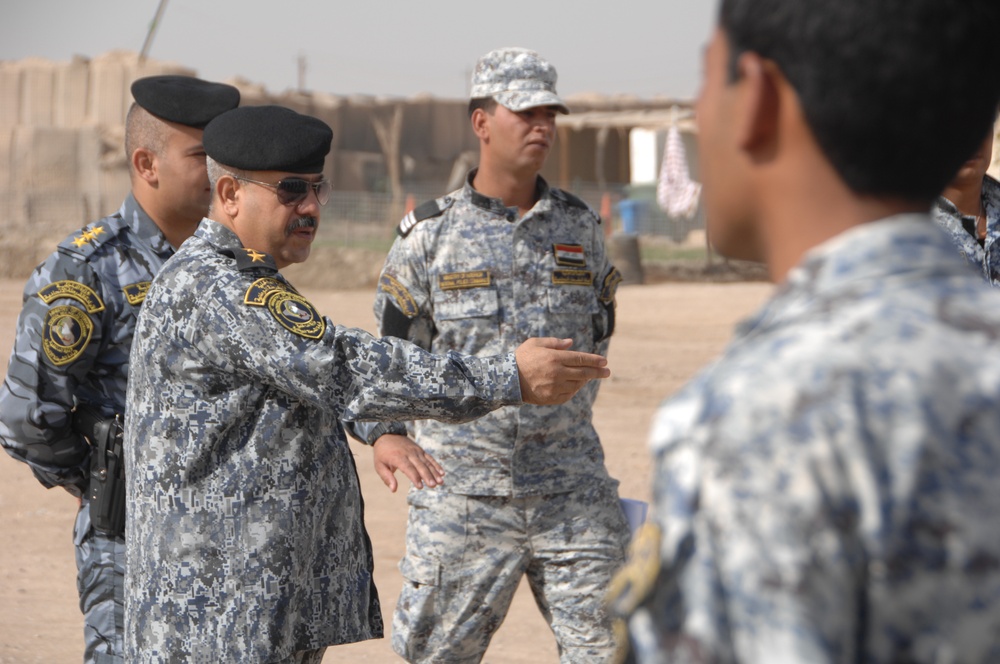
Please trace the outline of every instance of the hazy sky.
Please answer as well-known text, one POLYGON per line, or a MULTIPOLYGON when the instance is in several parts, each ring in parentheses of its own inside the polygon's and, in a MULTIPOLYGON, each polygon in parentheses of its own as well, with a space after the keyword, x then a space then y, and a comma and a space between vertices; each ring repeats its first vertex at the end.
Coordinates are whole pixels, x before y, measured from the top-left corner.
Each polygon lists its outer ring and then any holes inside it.
MULTIPOLYGON (((690 98, 697 92, 702 46, 707 41, 716 11, 716 0, 617 0, 587 3, 558 0, 511 0, 493 3, 451 0, 396 1, 362 0, 168 0, 148 56, 193 68, 200 77, 222 81, 237 75, 277 92, 297 87, 299 56, 306 61, 305 83, 309 89, 340 94, 412 95, 425 92, 440 97, 466 97, 468 77, 478 56, 501 46, 523 46, 537 50, 558 68, 560 93, 566 96, 584 92, 690 98)), ((0 14, 0 61, 35 56, 64 62, 75 55, 94 57, 115 49, 140 51, 160 0, 18 0, 5 2, 0 14)))

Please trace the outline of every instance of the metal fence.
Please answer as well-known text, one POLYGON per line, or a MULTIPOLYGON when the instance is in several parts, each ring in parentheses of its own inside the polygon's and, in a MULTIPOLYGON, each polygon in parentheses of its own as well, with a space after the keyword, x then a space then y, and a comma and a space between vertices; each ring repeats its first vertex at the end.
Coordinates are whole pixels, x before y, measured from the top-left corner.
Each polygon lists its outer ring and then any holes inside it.
MULTIPOLYGON (((446 192, 427 190, 415 190, 398 199, 387 193, 348 191, 335 191, 323 211, 323 219, 319 240, 323 244, 377 248, 388 247, 399 222, 409 209, 446 192)), ((16 197, 0 194, 0 237, 29 232, 35 237, 61 237, 100 217, 115 211, 121 200, 106 196, 99 200, 79 193, 35 194, 28 192, 16 197)), ((691 230, 705 228, 701 212, 692 219, 673 219, 660 210, 655 200, 655 187, 651 185, 599 187, 591 184, 582 183, 567 188, 600 213, 611 232, 622 231, 670 238, 682 242, 691 230), (626 199, 632 203, 622 205, 626 199)))
MULTIPOLYGON (((320 242, 346 246, 388 246, 399 222, 407 211, 427 200, 440 196, 445 192, 425 190, 412 192, 401 199, 395 199, 389 194, 370 192, 334 192, 324 209, 320 242)), ((701 210, 691 219, 672 218, 661 210, 655 200, 655 186, 635 186, 601 187, 585 184, 569 188, 598 212, 611 232, 633 232, 643 235, 665 237, 680 242, 686 239, 691 231, 705 228, 701 210), (632 204, 621 205, 624 200, 632 204)))

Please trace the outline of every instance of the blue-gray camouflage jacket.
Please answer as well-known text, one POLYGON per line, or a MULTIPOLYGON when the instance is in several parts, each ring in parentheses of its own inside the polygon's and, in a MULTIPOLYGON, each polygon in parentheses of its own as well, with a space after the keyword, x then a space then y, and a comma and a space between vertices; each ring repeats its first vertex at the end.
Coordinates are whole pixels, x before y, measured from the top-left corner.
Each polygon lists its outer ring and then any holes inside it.
POLYGON ((153 221, 130 194, 117 213, 93 223, 67 237, 49 257, 34 270, 25 287, 23 306, 17 325, 17 333, 7 375, 0 392, 0 442, 12 456, 26 462, 45 487, 61 485, 78 495, 86 481, 89 445, 72 427, 72 410, 78 404, 87 404, 107 416, 124 413, 129 353, 138 312, 152 278, 174 250, 153 221))
POLYGON ((903 215, 854 228, 812 250, 757 314, 740 326, 724 355, 661 407, 650 434, 654 457, 654 523, 637 538, 630 562, 612 590, 614 610, 627 617, 639 662, 1000 662, 1000 349, 1000 298, 957 258, 948 238, 923 215, 903 215))
POLYGON ((986 237, 983 245, 979 244, 976 233, 976 219, 962 214, 950 200, 940 196, 932 209, 932 216, 936 223, 946 231, 961 254, 983 277, 989 283, 994 286, 1000 286, 1000 184, 990 176, 984 176, 982 191, 982 207, 987 220, 986 237))
POLYGON ((136 331, 126 413, 126 464, 128 479, 126 594, 126 647, 129 661, 264 662, 289 656, 292 652, 379 637, 384 629, 372 574, 372 550, 363 522, 363 503, 353 458, 340 419, 354 420, 438 417, 456 421, 476 417, 492 409, 520 402, 519 378, 513 352, 490 358, 439 357, 399 339, 377 340, 365 331, 334 325, 288 284, 267 255, 244 247, 232 230, 208 219, 163 268, 150 289, 136 331))
MULTIPOLYGON (((614 324, 615 293, 621 277, 607 257, 600 218, 583 201, 538 179, 538 202, 522 217, 498 200, 481 195, 471 186, 474 170, 462 189, 418 207, 404 218, 381 275, 374 307, 381 334, 404 337, 435 353, 451 351, 486 356, 512 349, 530 337, 573 338, 573 349, 606 355, 614 324)), ((446 469, 446 491, 469 495, 533 495, 571 491, 582 484, 607 478, 601 442, 592 424, 592 408, 600 381, 592 381, 564 405, 515 407, 498 410, 474 422, 458 426, 431 421, 415 422, 415 440, 446 469)))

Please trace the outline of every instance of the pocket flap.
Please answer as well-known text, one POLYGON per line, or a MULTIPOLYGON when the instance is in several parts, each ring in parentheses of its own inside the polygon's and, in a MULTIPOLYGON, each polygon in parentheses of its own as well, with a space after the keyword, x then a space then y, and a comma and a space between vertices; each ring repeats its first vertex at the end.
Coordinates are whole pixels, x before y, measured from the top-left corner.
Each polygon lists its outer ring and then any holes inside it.
POLYGON ((400 563, 399 568, 404 578, 414 583, 424 585, 436 586, 440 585, 441 577, 441 564, 434 560, 409 555, 404 557, 400 563))

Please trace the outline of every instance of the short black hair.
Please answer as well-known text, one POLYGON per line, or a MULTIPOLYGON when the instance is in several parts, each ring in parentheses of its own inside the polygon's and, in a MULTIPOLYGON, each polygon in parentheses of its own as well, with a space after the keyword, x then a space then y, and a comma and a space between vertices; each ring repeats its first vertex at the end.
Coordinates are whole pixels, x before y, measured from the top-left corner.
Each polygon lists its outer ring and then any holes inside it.
POLYGON ((495 98, 491 97, 483 97, 481 98, 472 98, 469 103, 468 110, 468 115, 470 120, 475 110, 480 109, 489 114, 493 114, 498 104, 495 98))
POLYGON ((805 117, 822 150, 847 185, 857 194, 929 202, 942 190, 986 134, 1000 101, 1000 72, 995 54, 997 36, 1000 32, 1000 2, 996 0, 721 0, 718 22, 730 45, 730 76, 738 74, 736 63, 742 52, 754 52, 776 63, 799 96, 805 117))

